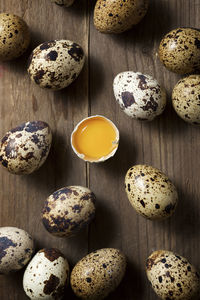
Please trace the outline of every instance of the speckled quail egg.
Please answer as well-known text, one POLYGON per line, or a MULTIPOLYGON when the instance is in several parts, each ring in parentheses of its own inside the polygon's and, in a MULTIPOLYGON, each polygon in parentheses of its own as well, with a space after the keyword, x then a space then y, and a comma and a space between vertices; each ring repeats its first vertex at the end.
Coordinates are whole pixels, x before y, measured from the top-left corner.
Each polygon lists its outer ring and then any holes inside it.
POLYGON ((200 31, 192 28, 177 28, 167 33, 161 41, 158 52, 160 60, 168 70, 176 73, 183 74, 190 73, 196 70, 200 70, 200 31))
POLYGON ((41 300, 39 299, 52 300, 58 300, 63 298, 64 290, 67 285, 69 277, 69 267, 68 263, 66 259, 63 255, 58 249, 51 248, 49 249, 43 249, 38 252, 33 258, 28 265, 25 271, 23 279, 23 287, 26 294, 30 299, 41 300))
POLYGON ((149 75, 145 75, 139 72, 126 71, 118 74, 115 78, 113 83, 113 87, 114 93, 116 100, 119 104, 123 111, 129 116, 135 119, 142 120, 146 120, 151 121, 157 116, 161 114, 164 110, 166 105, 166 93, 162 87, 159 84, 156 79, 149 75))
POLYGON ((175 110, 178 115, 185 121, 192 124, 196 125, 200 125, 200 75, 191 75, 189 76, 184 78, 178 81, 173 90, 172 95, 172 103, 175 110))
POLYGON ((85 61, 85 56, 81 46, 71 41, 67 40, 55 40, 53 41, 46 42, 36 47, 33 51, 29 59, 28 68, 28 73, 32 81, 39 85, 40 87, 55 90, 59 90, 64 88, 71 84, 78 76, 82 69, 85 61))
POLYGON ((74 0, 52 0, 50 1, 58 5, 67 7, 71 6, 74 2, 74 0))
POLYGON ((125 273, 126 267, 126 259, 123 253, 117 249, 111 248, 105 248, 93 252, 89 254, 83 258, 76 264, 71 273, 70 281, 72 289, 77 296, 83 299, 92 300, 99 299, 103 299, 119 285, 125 273))
POLYGON ((10 172, 14 174, 29 174, 35 171, 42 166, 46 159, 48 155, 51 146, 52 136, 50 128, 48 124, 42 121, 33 121, 24 123, 15 128, 8 131, 1 141, 0 150, 0 161, 5 168, 10 172))
POLYGON ((154 252, 148 257, 146 265, 146 270, 147 276, 154 290, 159 297, 164 300, 184 300, 195 299, 192 297, 199 295, 200 291, 200 277, 195 267, 189 263, 187 259, 177 254, 170 251, 163 250, 159 250, 154 252))
POLYGON ((125 1, 119 0, 97 0, 94 11, 94 24, 97 30, 104 33, 120 33, 125 31, 129 29, 134 25, 138 24, 146 14, 148 8, 149 0, 129 0, 125 1))
POLYGON ((145 165, 135 165, 128 170, 125 179, 125 189, 129 200, 131 204, 138 213, 149 219, 164 219, 171 216, 174 212, 177 205, 178 200, 178 196, 177 191, 175 187, 168 177, 159 170, 151 166, 145 165))
POLYGON ((80 186, 68 186, 58 190, 48 197, 44 204, 44 207, 42 213, 42 221, 46 229, 52 234, 56 236, 63 237, 67 237, 72 235, 84 227, 94 218, 95 212, 95 207, 94 203, 95 199, 95 195, 88 188, 80 186))
POLYGON ((0 274, 6 274, 19 270, 25 266, 31 258, 32 255, 34 250, 34 246, 32 237, 25 231, 21 229, 14 227, 0 227, 0 274))
POLYGON ((0 16, 0 61, 6 61, 14 59, 22 55, 27 49, 30 43, 30 34, 29 29, 27 25, 23 19, 18 16, 11 14, 5 13, 1 13, 0 16))

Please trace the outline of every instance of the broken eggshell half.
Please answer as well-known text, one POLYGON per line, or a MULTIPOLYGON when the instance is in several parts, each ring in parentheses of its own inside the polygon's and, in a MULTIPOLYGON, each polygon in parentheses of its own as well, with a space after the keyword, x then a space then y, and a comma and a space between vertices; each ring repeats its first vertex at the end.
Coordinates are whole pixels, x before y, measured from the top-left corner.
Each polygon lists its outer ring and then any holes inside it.
POLYGON ((77 124, 73 131, 71 135, 71 145, 73 150, 77 156, 87 162, 102 162, 112 157, 116 152, 118 148, 119 140, 119 131, 113 122, 107 118, 103 116, 99 115, 95 115, 86 118, 77 124))

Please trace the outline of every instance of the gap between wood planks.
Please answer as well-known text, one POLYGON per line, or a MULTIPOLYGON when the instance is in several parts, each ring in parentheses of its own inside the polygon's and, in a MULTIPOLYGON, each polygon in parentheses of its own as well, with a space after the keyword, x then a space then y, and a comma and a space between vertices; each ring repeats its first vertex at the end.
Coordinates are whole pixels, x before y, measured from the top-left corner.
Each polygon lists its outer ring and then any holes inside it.
MULTIPOLYGON (((88 64, 87 71, 88 69, 88 74, 87 78, 88 84, 87 83, 88 89, 88 116, 92 115, 91 114, 91 103, 90 84, 90 18, 91 4, 91 0, 87 0, 87 4, 86 19, 86 28, 88 28, 88 59, 87 57, 88 64)), ((90 166, 88 162, 85 163, 86 181, 86 187, 90 188, 90 166)), ((87 253, 89 252, 90 248, 90 225, 91 227, 90 223, 88 226, 87 233, 87 239, 88 237, 87 244, 87 253)))

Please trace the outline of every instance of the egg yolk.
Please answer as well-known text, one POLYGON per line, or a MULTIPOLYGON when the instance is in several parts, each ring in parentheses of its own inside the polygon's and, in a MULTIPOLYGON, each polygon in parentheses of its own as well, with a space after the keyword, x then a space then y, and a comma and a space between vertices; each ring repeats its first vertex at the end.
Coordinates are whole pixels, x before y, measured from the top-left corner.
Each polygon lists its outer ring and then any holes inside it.
POLYGON ((102 117, 94 117, 85 120, 78 126, 77 130, 73 133, 72 141, 73 145, 77 152, 84 155, 86 159, 90 160, 91 159, 98 159, 102 157, 106 156, 110 153, 117 147, 116 138, 116 133, 115 129, 109 121, 102 117))

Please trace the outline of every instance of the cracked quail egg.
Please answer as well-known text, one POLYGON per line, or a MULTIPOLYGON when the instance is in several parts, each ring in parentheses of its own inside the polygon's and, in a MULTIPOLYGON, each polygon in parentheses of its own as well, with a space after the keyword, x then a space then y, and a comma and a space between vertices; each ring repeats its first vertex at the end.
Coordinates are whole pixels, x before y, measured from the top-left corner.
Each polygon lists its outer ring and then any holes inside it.
POLYGON ((146 14, 148 8, 149 0, 129 0, 125 1, 117 0, 97 0, 94 11, 94 24, 97 30, 104 33, 120 33, 125 31, 129 29, 134 25, 138 24, 146 14))
POLYGON ((88 188, 80 186, 68 186, 58 190, 48 197, 44 204, 42 215, 42 221, 45 228, 53 235, 61 237, 67 237, 73 235, 81 229, 88 225, 94 217, 95 213, 95 206, 94 204, 95 200, 95 196, 88 188))
POLYGON ((22 269, 28 262, 31 258, 32 255, 34 251, 34 246, 32 237, 25 231, 21 229, 14 227, 0 227, 0 274, 6 274, 22 269))
POLYGON ((5 168, 10 172, 14 174, 29 174, 35 171, 40 168, 45 161, 48 155, 51 146, 52 136, 50 128, 48 124, 42 121, 33 121, 24 123, 15 128, 8 131, 1 141, 0 148, 0 161, 5 168))
POLYGON ((135 119, 151 121, 157 116, 161 114, 164 110, 166 105, 166 93, 162 87, 159 84, 156 79, 149 75, 145 75, 139 72, 126 71, 118 74, 115 78, 113 84, 114 95, 116 100, 119 104, 123 111, 129 116, 135 119))
POLYGON ((85 61, 85 56, 82 48, 77 44, 71 41, 67 40, 53 40, 41 44, 34 49, 29 59, 28 68, 28 73, 32 81, 41 87, 54 90, 59 90, 64 88, 71 84, 78 76, 82 69, 85 61))
POLYGON ((128 170, 125 179, 125 189, 129 200, 134 209, 140 214, 149 219, 164 219, 171 216, 174 212, 177 205, 178 200, 178 196, 176 188, 166 175, 159 170, 151 166, 145 165, 135 165, 128 170))
POLYGON ((30 299, 35 300, 45 299, 46 300, 59 300, 63 298, 64 291, 67 286, 69 277, 69 266, 67 261, 63 254, 57 249, 53 248, 43 249, 36 253, 28 265, 24 273, 23 282, 23 287, 26 294, 30 299))
POLYGON ((6 61, 14 59, 22 55, 27 49, 30 43, 30 34, 28 26, 22 18, 13 14, 5 13, 1 13, 0 16, 0 61, 6 61))
POLYGON ((196 29, 190 28, 178 28, 171 31, 165 35, 161 41, 158 52, 160 60, 168 70, 176 73, 183 74, 190 73, 200 69, 200 31, 196 29))
POLYGON ((194 299, 195 296, 199 295, 200 289, 200 277, 195 267, 189 263, 187 259, 177 254, 170 251, 162 250, 154 251, 148 258, 146 264, 146 270, 147 276, 154 290, 159 297, 164 300, 187 300, 194 299))
POLYGON ((52 0, 50 1, 60 6, 64 6, 67 7, 71 6, 74 2, 74 0, 52 0))
POLYGON ((126 267, 126 259, 124 255, 120 250, 112 248, 105 248, 103 249, 97 250, 89 254, 83 258, 76 264, 71 273, 70 281, 72 289, 76 295, 82 299, 92 300, 99 299, 103 299, 108 296, 110 292, 117 288, 121 281, 125 273, 126 267))
POLYGON ((84 119, 76 125, 71 135, 71 145, 73 150, 77 156, 85 161, 98 163, 103 162, 108 159, 114 156, 118 148, 119 142, 119 132, 117 128, 113 122, 107 118, 103 116, 99 115, 94 115, 96 116, 91 116, 84 119))
POLYGON ((191 124, 198 125, 200 125, 200 75, 191 75, 189 76, 184 78, 178 81, 173 90, 172 95, 172 101, 173 107, 178 115, 185 121, 191 124))

